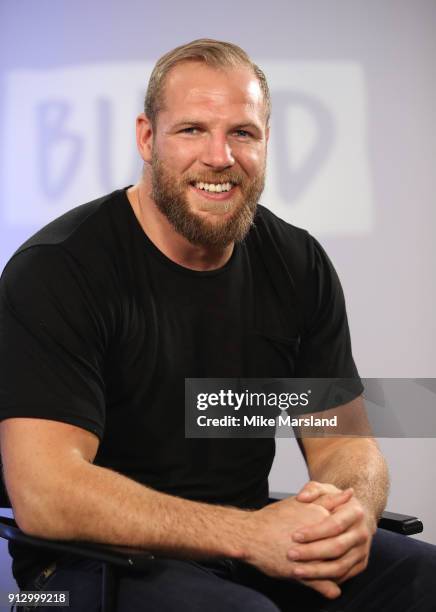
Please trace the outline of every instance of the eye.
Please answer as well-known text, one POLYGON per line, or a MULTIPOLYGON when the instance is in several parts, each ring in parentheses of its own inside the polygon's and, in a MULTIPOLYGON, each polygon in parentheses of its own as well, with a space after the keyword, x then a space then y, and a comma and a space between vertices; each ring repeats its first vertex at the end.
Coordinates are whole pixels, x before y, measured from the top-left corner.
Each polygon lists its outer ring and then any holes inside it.
POLYGON ((251 137, 250 131, 249 133, 248 131, 241 129, 239 129, 234 132, 238 137, 248 138, 246 137, 251 137))
POLYGON ((192 126, 191 127, 187 127, 180 130, 180 133, 193 134, 193 135, 199 132, 199 128, 192 126))

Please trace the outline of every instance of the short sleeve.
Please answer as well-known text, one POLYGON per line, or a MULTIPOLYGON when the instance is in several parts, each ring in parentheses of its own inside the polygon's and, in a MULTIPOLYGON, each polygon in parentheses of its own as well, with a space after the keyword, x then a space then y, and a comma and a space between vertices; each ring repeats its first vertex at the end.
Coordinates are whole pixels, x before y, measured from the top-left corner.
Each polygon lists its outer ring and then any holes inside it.
POLYGON ((297 370, 299 377, 324 378, 343 378, 358 379, 359 392, 363 390, 352 354, 351 343, 344 296, 340 281, 331 261, 322 247, 317 240, 309 235, 309 263, 302 293, 303 297, 303 332, 301 338, 300 351, 297 370))
POLYGON ((63 248, 56 245, 31 247, 15 255, 7 265, 0 281, 0 420, 11 417, 47 418, 75 425, 93 432, 101 439, 103 435, 105 416, 104 358, 108 335, 101 307, 90 284, 73 258, 63 248))

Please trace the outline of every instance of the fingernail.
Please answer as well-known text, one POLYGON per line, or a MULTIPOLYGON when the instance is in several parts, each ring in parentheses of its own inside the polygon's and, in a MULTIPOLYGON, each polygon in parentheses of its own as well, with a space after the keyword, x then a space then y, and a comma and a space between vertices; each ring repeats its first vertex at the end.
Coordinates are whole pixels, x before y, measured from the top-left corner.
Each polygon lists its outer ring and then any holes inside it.
POLYGON ((300 556, 298 551, 294 550, 290 550, 288 554, 289 559, 293 560, 297 560, 300 556))
POLYGON ((295 567, 294 573, 299 576, 302 576, 305 572, 305 570, 301 567, 297 567, 296 569, 295 567))
POLYGON ((300 542, 304 541, 305 537, 303 533, 299 532, 295 533, 292 535, 293 539, 300 542))

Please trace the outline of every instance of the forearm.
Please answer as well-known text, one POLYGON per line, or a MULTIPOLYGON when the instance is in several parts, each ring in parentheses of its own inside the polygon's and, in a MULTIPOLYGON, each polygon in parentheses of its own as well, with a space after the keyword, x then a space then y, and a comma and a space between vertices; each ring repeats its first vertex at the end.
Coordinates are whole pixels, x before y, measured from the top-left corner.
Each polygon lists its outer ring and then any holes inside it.
MULTIPOLYGON (((41 479, 38 488, 26 479, 26 486, 16 487, 21 492, 14 494, 14 510, 19 527, 31 535, 55 539, 92 541, 117 545, 137 547, 173 557, 189 558, 228 557, 243 560, 271 577, 299 579, 294 574, 294 564, 287 556, 292 532, 299 528, 320 522, 328 516, 328 511, 316 504, 304 504, 291 497, 256 511, 252 511, 194 502, 164 494, 145 487, 119 474, 80 459, 67 469, 62 462, 48 478, 41 479)), ((340 591, 335 583, 328 579, 310 581, 307 585, 328 597, 337 597, 340 591)))
POLYGON ((355 438, 345 439, 341 438, 336 445, 332 446, 329 452, 320 457, 309 466, 310 479, 323 482, 331 483, 342 489, 353 487, 356 496, 360 501, 370 512, 377 522, 386 506, 389 484, 389 479, 387 467, 385 460, 379 449, 375 440, 366 438, 355 438))
POLYGON ((155 491, 108 469, 83 462, 63 473, 60 479, 40 496, 38 503, 33 504, 31 515, 24 529, 36 536, 70 540, 85 540, 117 545, 139 547, 169 554, 197 557, 222 556, 238 558, 243 557, 243 547, 248 535, 247 519, 251 513, 239 509, 194 502, 155 491))

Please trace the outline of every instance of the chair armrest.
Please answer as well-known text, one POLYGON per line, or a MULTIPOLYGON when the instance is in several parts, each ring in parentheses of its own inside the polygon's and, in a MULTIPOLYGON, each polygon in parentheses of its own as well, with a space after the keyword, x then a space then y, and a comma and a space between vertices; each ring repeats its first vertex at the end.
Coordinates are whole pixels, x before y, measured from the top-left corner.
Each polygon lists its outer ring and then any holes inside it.
MULTIPOLYGON (((378 524, 378 527, 394 532, 405 535, 411 535, 423 532, 423 523, 417 517, 385 511, 382 515, 378 524)), ((283 499, 287 497, 295 495, 294 493, 272 492, 270 494, 269 503, 283 499)))
POLYGON ((411 535, 423 532, 423 522, 417 518, 418 517, 385 511, 382 515, 378 524, 378 527, 398 533, 405 535, 411 535))
POLYGON ((150 569, 154 558, 152 553, 141 549, 95 543, 52 540, 31 536, 26 534, 20 530, 13 519, 8 517, 0 516, 0 537, 21 544, 61 553, 71 554, 97 560, 117 566, 126 567, 144 570, 150 569))

